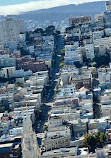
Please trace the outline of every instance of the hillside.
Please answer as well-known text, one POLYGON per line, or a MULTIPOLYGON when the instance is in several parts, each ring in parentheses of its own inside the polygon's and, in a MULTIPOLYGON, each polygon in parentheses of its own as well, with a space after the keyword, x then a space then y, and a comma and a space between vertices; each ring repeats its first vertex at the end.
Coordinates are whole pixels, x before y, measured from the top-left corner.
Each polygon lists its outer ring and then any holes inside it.
POLYGON ((99 1, 101 2, 94 2, 86 3, 78 5, 73 5, 73 4, 71 5, 56 7, 48 9, 34 11, 23 13, 17 16, 18 18, 26 20, 32 20, 40 22, 45 22, 43 21, 50 20, 48 21, 53 22, 55 21, 59 22, 72 16, 76 16, 91 15, 94 19, 95 14, 99 14, 104 12, 105 10, 105 2, 103 1, 99 1))

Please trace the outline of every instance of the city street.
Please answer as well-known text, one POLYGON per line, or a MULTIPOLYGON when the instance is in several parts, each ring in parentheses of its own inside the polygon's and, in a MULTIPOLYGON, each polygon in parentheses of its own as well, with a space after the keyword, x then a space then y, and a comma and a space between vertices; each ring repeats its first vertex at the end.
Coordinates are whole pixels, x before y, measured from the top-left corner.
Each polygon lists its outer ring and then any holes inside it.
POLYGON ((55 52, 56 50, 55 57, 54 61, 55 59, 55 61, 52 72, 52 82, 50 83, 51 85, 51 89, 49 90, 48 99, 47 97, 47 102, 52 102, 54 98, 54 90, 58 82, 59 76, 60 67, 59 66, 60 62, 60 58, 61 54, 60 56, 61 49, 65 48, 64 47, 64 39, 62 35, 59 35, 57 38, 57 43, 56 48, 55 52))
MULTIPOLYGON (((56 51, 57 49, 55 56, 55 63, 53 67, 52 74, 52 82, 49 83, 51 84, 50 87, 51 87, 48 91, 47 95, 47 99, 46 104, 45 102, 42 106, 43 111, 42 112, 42 116, 41 120, 36 120, 35 128, 35 132, 38 133, 42 133, 43 131, 44 124, 47 122, 48 118, 48 112, 50 111, 51 107, 53 104, 54 96, 55 92, 54 91, 57 84, 58 83, 59 75, 60 67, 59 69, 60 59, 60 53, 62 48, 63 50, 64 46, 64 39, 60 34, 57 39, 56 51)), ((39 144, 41 144, 41 139, 38 139, 39 144)))

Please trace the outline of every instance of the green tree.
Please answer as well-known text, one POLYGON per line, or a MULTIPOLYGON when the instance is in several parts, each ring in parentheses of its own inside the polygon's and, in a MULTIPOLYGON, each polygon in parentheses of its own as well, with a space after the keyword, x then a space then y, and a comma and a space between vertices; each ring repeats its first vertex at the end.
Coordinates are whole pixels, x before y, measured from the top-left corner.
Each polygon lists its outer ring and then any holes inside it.
POLYGON ((110 60, 110 56, 107 52, 105 55, 99 57, 95 57, 94 60, 97 64, 97 67, 99 67, 103 65, 104 66, 109 64, 110 60))
POLYGON ((87 134, 84 139, 83 142, 84 145, 88 147, 90 153, 92 150, 94 152, 97 147, 103 147, 103 146, 105 143, 107 139, 107 133, 102 133, 98 131, 94 136, 90 134, 87 134))
POLYGON ((63 55, 64 57, 65 53, 65 48, 61 50, 61 55, 63 55))
POLYGON ((56 93, 58 93, 59 88, 59 84, 57 84, 55 88, 56 93))
POLYGON ((89 59, 88 57, 87 62, 90 63, 91 61, 90 57, 89 59))
POLYGON ((51 88, 51 86, 52 85, 48 84, 46 85, 45 86, 46 91, 47 90, 51 88))
POLYGON ((94 61, 91 65, 93 66, 91 67, 96 67, 97 65, 96 61, 95 63, 94 61))
POLYGON ((64 62, 61 62, 59 65, 60 69, 61 68, 64 66, 64 62))
POLYGON ((53 35, 55 32, 55 26, 51 25, 47 27, 45 31, 46 34, 49 35, 53 35))
POLYGON ((74 64, 77 68, 81 68, 82 66, 82 64, 78 61, 76 62, 74 62, 74 64))
POLYGON ((73 30, 73 26, 71 27, 67 27, 65 30, 66 33, 71 33, 71 30, 73 30))
POLYGON ((30 34, 27 30, 26 35, 26 44, 31 44, 33 42, 33 38, 29 36, 31 35, 30 34))
POLYGON ((30 35, 28 31, 26 33, 26 41, 29 41, 30 39, 30 35))
POLYGON ((89 151, 90 152, 94 152, 96 147, 96 140, 94 136, 90 134, 87 134, 84 139, 83 142, 84 145, 88 147, 89 151))
POLYGON ((5 111, 5 107, 0 107, 0 113, 6 112, 5 111))
POLYGON ((53 77, 50 73, 49 78, 50 81, 51 79, 52 81, 53 77))
POLYGON ((64 61, 64 57, 62 56, 60 59, 60 61, 64 61))
POLYGON ((100 142, 102 146, 105 144, 107 138, 106 133, 101 133, 100 136, 100 142))
POLYGON ((21 55, 25 56, 23 55, 29 55, 29 54, 28 50, 25 50, 22 46, 20 49, 21 55))
POLYGON ((42 36, 44 34, 44 30, 42 28, 38 28, 33 32, 36 33, 40 33, 42 36))
POLYGON ((100 137, 101 133, 99 131, 95 134, 96 144, 98 147, 101 146, 100 137))
POLYGON ((48 131, 48 126, 46 124, 43 128, 44 131, 48 131))

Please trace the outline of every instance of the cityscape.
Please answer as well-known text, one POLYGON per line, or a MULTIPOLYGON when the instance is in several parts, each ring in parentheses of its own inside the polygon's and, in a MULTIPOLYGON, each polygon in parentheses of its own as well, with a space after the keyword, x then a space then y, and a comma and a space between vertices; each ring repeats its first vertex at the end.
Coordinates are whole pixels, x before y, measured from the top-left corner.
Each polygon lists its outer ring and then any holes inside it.
POLYGON ((16 15, 1 15, 0 18, 0 158, 111 158, 111 1, 105 1, 105 10, 99 14, 97 14, 93 17, 89 14, 81 16, 71 16, 61 21, 50 21, 41 19, 41 23, 31 20, 25 20, 16 15))

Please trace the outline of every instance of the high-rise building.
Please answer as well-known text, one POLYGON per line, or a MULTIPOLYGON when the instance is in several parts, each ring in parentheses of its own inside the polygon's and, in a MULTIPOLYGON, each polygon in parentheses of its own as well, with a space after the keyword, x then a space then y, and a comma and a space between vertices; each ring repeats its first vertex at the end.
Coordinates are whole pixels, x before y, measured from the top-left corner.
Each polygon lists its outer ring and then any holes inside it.
POLYGON ((105 28, 111 28, 111 12, 105 12, 104 14, 104 18, 105 28))
POLYGON ((104 18, 105 28, 109 28, 110 27, 111 29, 111 1, 106 1, 106 12, 104 12, 104 18))
POLYGON ((22 32, 24 32, 25 28, 24 30, 24 24, 23 20, 15 19, 10 17, 6 17, 1 21, 0 22, 0 44, 4 44, 10 48, 14 48, 16 47, 18 42, 19 42, 20 38, 19 34, 22 32))
POLYGON ((106 1, 106 11, 111 12, 111 1, 106 1))

